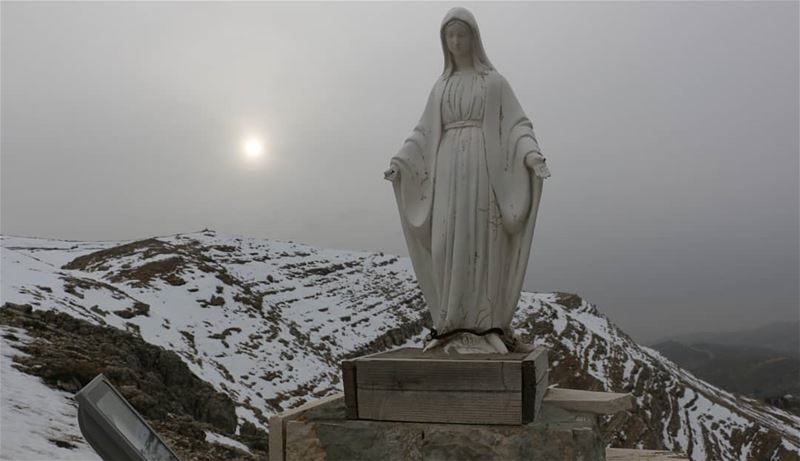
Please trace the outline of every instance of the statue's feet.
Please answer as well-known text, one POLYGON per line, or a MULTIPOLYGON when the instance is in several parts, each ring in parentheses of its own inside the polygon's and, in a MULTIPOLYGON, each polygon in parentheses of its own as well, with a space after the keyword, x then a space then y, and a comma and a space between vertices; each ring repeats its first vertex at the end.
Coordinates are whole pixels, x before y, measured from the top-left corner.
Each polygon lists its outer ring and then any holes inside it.
POLYGON ((438 339, 433 339, 425 345, 422 352, 426 352, 437 349, 442 347, 442 341, 438 339))
POLYGON ((535 348, 533 344, 529 344, 522 342, 520 338, 513 333, 503 336, 502 340, 504 344, 510 352, 532 352, 535 348))
POLYGON ((484 336, 484 337, 489 344, 495 349, 497 353, 506 354, 510 352, 498 334, 495 333, 490 333, 484 336))
POLYGON ((440 350, 446 353, 469 354, 483 353, 484 354, 505 354, 509 352, 508 349, 497 334, 492 333, 482 336, 470 333, 458 333, 443 339, 434 339, 424 346, 423 352, 440 350))

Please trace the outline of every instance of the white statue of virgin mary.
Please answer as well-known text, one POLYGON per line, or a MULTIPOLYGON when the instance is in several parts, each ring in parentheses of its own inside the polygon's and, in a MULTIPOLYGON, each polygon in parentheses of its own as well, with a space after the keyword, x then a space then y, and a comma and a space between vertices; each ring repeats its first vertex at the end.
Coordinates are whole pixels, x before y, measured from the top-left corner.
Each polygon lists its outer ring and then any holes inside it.
POLYGON ((441 25, 441 40, 444 56, 444 71, 434 85, 419 123, 392 161, 384 176, 392 182, 409 252, 417 278, 432 317, 434 330, 425 350, 437 348, 463 353, 480 352, 507 352, 526 348, 515 338, 510 324, 519 298, 529 256, 543 179, 549 176, 530 122, 523 111, 507 81, 494 69, 484 50, 475 17, 465 8, 454 8, 447 13, 441 25))

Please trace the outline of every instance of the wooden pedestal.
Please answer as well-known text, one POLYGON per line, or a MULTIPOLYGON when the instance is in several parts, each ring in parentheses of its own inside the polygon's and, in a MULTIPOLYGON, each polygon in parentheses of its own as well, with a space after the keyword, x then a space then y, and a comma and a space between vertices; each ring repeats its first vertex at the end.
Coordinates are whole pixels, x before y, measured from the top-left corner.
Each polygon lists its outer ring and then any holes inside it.
POLYGON ((347 418, 384 421, 512 425, 527 424, 535 420, 548 385, 547 349, 537 348, 530 353, 492 354, 447 354, 440 352, 423 352, 418 348, 402 348, 396 350, 343 361, 342 366, 347 418))

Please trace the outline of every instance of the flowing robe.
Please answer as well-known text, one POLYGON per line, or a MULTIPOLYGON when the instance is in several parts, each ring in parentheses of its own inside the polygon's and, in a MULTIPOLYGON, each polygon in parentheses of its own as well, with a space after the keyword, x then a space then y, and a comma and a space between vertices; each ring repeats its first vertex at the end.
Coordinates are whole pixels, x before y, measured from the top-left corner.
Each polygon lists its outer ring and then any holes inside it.
POLYGON ((539 151, 530 120, 526 117, 507 81, 495 71, 466 75, 457 74, 438 80, 431 92, 419 123, 391 163, 399 170, 399 179, 394 182, 394 191, 411 260, 436 329, 443 334, 461 327, 481 331, 499 327, 510 334, 510 325, 519 297, 530 253, 532 236, 542 189, 542 180, 530 172, 524 164, 526 154, 539 151))

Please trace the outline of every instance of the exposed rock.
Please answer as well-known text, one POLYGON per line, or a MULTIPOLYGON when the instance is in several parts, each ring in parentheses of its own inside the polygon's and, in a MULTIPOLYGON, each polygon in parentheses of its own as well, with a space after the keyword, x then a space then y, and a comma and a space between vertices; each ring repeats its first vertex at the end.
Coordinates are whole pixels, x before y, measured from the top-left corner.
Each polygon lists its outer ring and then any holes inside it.
POLYGON ((102 372, 144 416, 153 420, 164 420, 168 414, 185 415, 199 422, 207 423, 217 432, 231 434, 236 429, 237 421, 233 402, 227 395, 217 392, 208 384, 191 373, 186 365, 175 353, 149 344, 134 335, 113 328, 96 326, 54 311, 33 311, 30 307, 5 304, 0 310, 0 323, 24 329, 36 339, 22 350, 30 355, 17 357, 15 361, 22 371, 41 377, 47 384, 74 393, 102 372))
MULTIPOLYGON (((425 317, 425 305, 407 259, 387 255, 327 250, 292 243, 243 238, 208 231, 146 240, 110 248, 104 243, 42 241, 37 248, 14 237, 2 237, 12 252, 36 256, 55 251, 51 258, 7 258, 2 277, 18 290, 4 290, 3 299, 67 313, 99 325, 107 324, 140 333, 156 344, 174 350, 201 377, 228 394, 238 407, 239 423, 249 421, 262 430, 270 414, 292 408, 314 398, 335 392, 339 386, 339 360, 404 345, 418 345, 429 322, 425 317), (149 317, 136 316, 126 319, 104 313, 126 309, 138 300, 151 305, 149 317), (53 267, 49 274, 44 260, 67 260, 70 252, 83 255, 61 268, 53 267), (224 295, 225 305, 202 307, 195 301, 224 295), (175 270, 150 272, 150 263, 171 260, 175 270), (187 283, 181 288, 172 287, 167 279, 172 272, 187 283), (227 331, 223 350, 210 337, 227 331)), ((739 460, 746 451, 752 459, 796 460, 800 450, 800 419, 768 405, 720 390, 684 371, 653 350, 640 346, 577 294, 523 293, 514 324, 523 342, 549 347, 551 363, 550 379, 564 387, 601 391, 632 392, 637 407, 622 416, 600 422, 611 432, 610 444, 621 447, 637 446, 686 452, 694 459, 739 460)), ((77 385, 67 376, 51 382, 65 389, 77 385)), ((142 406, 153 405, 146 398, 138 397, 142 406)))
POLYGON ((135 302, 133 306, 127 309, 114 311, 115 314, 123 318, 128 319, 141 315, 143 316, 147 316, 150 310, 150 306, 144 303, 140 302, 135 302))

